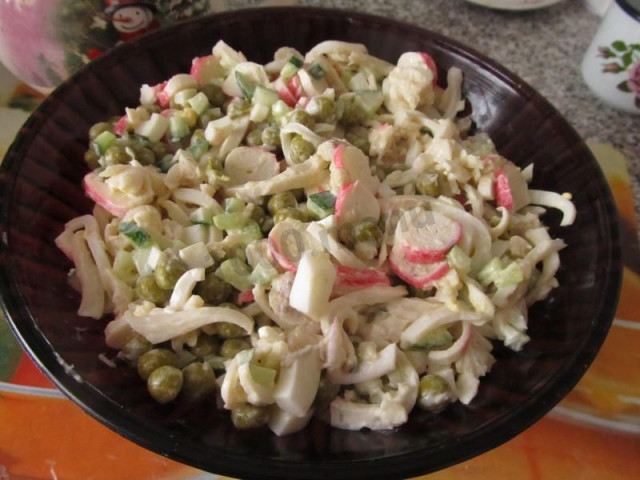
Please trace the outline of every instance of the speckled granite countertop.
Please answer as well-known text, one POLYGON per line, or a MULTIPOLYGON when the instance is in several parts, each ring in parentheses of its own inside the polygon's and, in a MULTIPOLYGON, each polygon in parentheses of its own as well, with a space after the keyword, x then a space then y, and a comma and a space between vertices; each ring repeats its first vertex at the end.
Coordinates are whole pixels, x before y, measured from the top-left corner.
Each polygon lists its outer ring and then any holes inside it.
POLYGON ((389 17, 412 23, 447 36, 470 46, 505 66, 545 96, 567 119, 584 139, 609 143, 624 153, 627 159, 637 204, 640 204, 640 116, 629 115, 606 106, 595 97, 581 79, 580 68, 582 58, 601 21, 600 17, 588 10, 581 0, 565 0, 547 8, 518 12, 500 11, 482 7, 460 0, 360 0, 356 1, 334 0, 301 0, 299 4, 350 9, 389 17))

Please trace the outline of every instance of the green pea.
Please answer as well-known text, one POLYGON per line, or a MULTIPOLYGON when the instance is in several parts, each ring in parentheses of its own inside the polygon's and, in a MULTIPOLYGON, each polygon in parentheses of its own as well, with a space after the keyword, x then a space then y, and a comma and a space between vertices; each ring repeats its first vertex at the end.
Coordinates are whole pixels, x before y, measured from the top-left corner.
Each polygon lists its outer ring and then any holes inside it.
POLYGON ((341 114, 339 122, 346 126, 350 126, 362 124, 367 119, 367 115, 363 108, 355 101, 355 97, 347 96, 343 96, 340 100, 342 105, 341 114))
POLYGON ((215 324, 215 333, 224 339, 228 339, 247 336, 246 331, 241 327, 235 324, 227 322, 221 322, 215 324))
POLYGON ((199 296, 207 303, 213 305, 219 305, 227 300, 231 294, 233 290, 230 284, 227 283, 212 273, 206 275, 204 280, 198 283, 194 291, 199 296))
POLYGON ((182 371, 183 377, 182 394, 187 401, 197 401, 202 399, 215 391, 216 385, 216 380, 215 375, 210 365, 205 362, 194 362, 184 367, 182 371))
POLYGON ((257 428, 264 425, 268 422, 269 418, 268 412, 266 408, 262 406, 257 406, 249 404, 246 404, 231 411, 231 418, 232 422, 237 429, 248 429, 257 428))
POLYGON ((200 89, 207 97, 210 103, 214 106, 218 107, 222 106, 226 99, 226 97, 220 86, 213 84, 208 84, 201 87, 200 89))
POLYGON ((182 114, 187 121, 188 127, 193 128, 196 124, 198 120, 198 114, 193 108, 187 107, 182 110, 182 114))
POLYGON ((166 144, 162 142, 155 142, 150 147, 153 152, 155 156, 156 161, 158 161, 164 157, 166 155, 170 153, 168 148, 166 144))
POLYGON ((175 352, 162 348, 156 348, 148 351, 141 355, 138 360, 137 367, 138 374, 143 380, 147 380, 153 371, 154 371, 160 367, 167 365, 177 367, 179 363, 179 359, 175 352))
POLYGON ((169 300, 171 292, 160 287, 156 281, 153 274, 150 274, 139 277, 136 282, 136 292, 140 298, 151 302, 157 305, 165 304, 169 300))
POLYGON ((203 154, 200 158, 200 163, 205 165, 209 168, 214 169, 212 170, 222 171, 223 167, 223 159, 218 156, 215 152, 209 150, 203 154))
POLYGON ((370 143, 367 137, 361 135, 351 134, 346 134, 345 137, 351 144, 358 148, 364 153, 368 155, 370 148, 370 143))
POLYGON ((315 151, 314 145, 307 141, 300 135, 295 135, 292 139, 290 145, 289 158, 293 163, 298 164, 303 162, 309 158, 315 151))
POLYGON ((136 158, 140 164, 145 165, 153 165, 156 160, 156 156, 154 152, 151 148, 145 147, 140 147, 136 149, 135 148, 136 158))
POLYGON ((202 128, 206 128, 209 122, 216 119, 220 118, 222 114, 220 108, 216 107, 217 108, 211 108, 206 111, 199 116, 197 123, 198 127, 202 128))
POLYGON ((112 127, 111 123, 105 122, 100 122, 95 124, 90 128, 89 133, 89 140, 93 140, 99 136, 102 133, 106 131, 112 131, 112 127))
POLYGON ((252 146, 260 146, 263 144, 262 139, 262 129, 259 128, 255 128, 249 132, 246 136, 245 141, 247 145, 252 146))
POLYGON ((439 192, 438 187, 438 173, 422 173, 416 181, 416 189, 420 194, 424 195, 433 196, 437 196, 439 192))
POLYGON ((209 355, 213 355, 218 353, 220 347, 220 343, 218 339, 214 336, 201 333, 198 337, 196 344, 190 349, 191 353, 197 357, 203 358, 209 355))
POLYGON ((228 104, 226 112, 230 118, 236 118, 244 115, 248 115, 251 109, 251 104, 242 98, 236 97, 228 104))
POLYGON ((299 204, 300 203, 302 202, 306 203, 306 197, 305 190, 302 188, 291 189, 290 191, 293 195, 299 204))
POLYGON ((261 226, 263 233, 268 234, 268 233, 273 227, 275 223, 274 222, 273 217, 266 217, 264 221, 261 226))
POLYGON ((135 333, 126 343, 120 352, 121 356, 130 361, 137 360, 144 354, 151 350, 154 346, 148 340, 139 334, 135 333))
POLYGON ((280 134, 280 129, 276 126, 268 126, 262 130, 261 135, 262 144, 266 146, 274 147, 278 147, 281 145, 280 134))
POLYGON ((379 244, 382 238, 382 232, 378 224, 374 220, 370 219, 366 219, 361 222, 355 226, 354 231, 354 236, 356 241, 367 242, 374 242, 377 244, 379 244))
POLYGON ((173 366, 166 365, 158 368, 152 372, 147 380, 147 388, 151 396, 159 403, 164 404, 174 400, 179 394, 182 388, 184 380, 182 371, 173 366))
POLYGON ((433 296, 433 289, 421 289, 412 285, 408 285, 408 291, 410 296, 413 297, 422 299, 427 298, 433 296))
POLYGON ((309 220, 308 216, 306 212, 298 208, 283 208, 278 211, 274 216, 274 221, 276 224, 288 218, 298 220, 304 222, 309 220))
POLYGON ((315 102, 317 105, 317 111, 314 116, 321 122, 328 122, 333 118, 335 110, 335 103, 332 99, 325 97, 316 97, 315 102))
POLYGON ((441 376, 434 374, 425 374, 420 380, 420 395, 423 396, 445 393, 449 391, 449 385, 441 376))
POLYGON ((88 168, 95 169, 100 167, 99 161, 100 157, 98 153, 96 153, 93 149, 89 149, 85 151, 84 158, 85 163, 90 167, 88 168))
POLYGON ((206 141, 204 129, 200 128, 199 128, 193 131, 190 141, 190 145, 193 146, 203 141, 206 141))
POLYGON ((170 257, 163 262, 159 262, 154 271, 154 279, 159 287, 166 290, 172 290, 177 281, 188 269, 187 265, 183 261, 176 257, 170 257))
POLYGON ((248 203, 247 207, 250 218, 255 221, 258 225, 262 225, 266 217, 266 214, 263 208, 253 203, 248 203))
POLYGON ((340 242, 347 246, 352 247, 356 243, 355 234, 355 226, 349 223, 347 223, 342 225, 338 227, 337 235, 340 242))
POLYGON ((294 208, 298 206, 298 203, 293 193, 289 191, 284 191, 286 192, 277 193, 272 196, 269 200, 267 204, 267 208, 271 215, 275 215, 279 211, 286 208, 294 208))
POLYGON ((241 338, 227 338, 223 343, 220 350, 220 356, 227 358, 234 358, 236 354, 241 351, 246 350, 252 348, 251 344, 248 340, 241 338))
POLYGON ((301 109, 295 109, 290 115, 289 119, 289 123, 298 123, 303 125, 310 129, 311 129, 315 126, 315 122, 313 118, 305 111, 301 109))
POLYGON ((105 163, 108 165, 127 164, 132 160, 131 156, 127 153, 124 146, 115 144, 109 147, 106 151, 104 155, 105 163))

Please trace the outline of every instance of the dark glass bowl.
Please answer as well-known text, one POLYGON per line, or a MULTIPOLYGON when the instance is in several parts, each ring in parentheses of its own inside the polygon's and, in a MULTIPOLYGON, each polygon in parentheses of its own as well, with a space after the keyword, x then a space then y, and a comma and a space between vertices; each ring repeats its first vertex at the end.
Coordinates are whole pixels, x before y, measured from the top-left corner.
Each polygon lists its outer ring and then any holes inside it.
POLYGON ((621 275, 619 240, 615 210, 608 187, 592 155, 575 131, 545 99, 506 69, 461 44, 414 26, 358 13, 306 8, 283 8, 225 13, 179 24, 124 45, 99 58, 52 93, 24 125, 1 166, 0 285, 4 310, 23 346, 62 391, 92 416, 126 437, 158 453, 208 471, 246 478, 399 478, 431 472, 472 457, 509 440, 545 414, 571 390, 591 363, 606 335, 616 307, 621 275), (518 354, 496 346, 497 364, 481 383, 479 394, 468 407, 458 403, 437 414, 415 411, 407 424, 392 432, 340 431, 316 420, 301 432, 280 439, 265 429, 248 433, 234 430, 227 414, 207 405, 194 408, 159 406, 150 400, 134 372, 127 367, 109 368, 97 356, 108 351, 103 339, 104 321, 77 317, 79 297, 67 282, 68 261, 53 243, 66 221, 93 208, 81 187, 89 126, 137 104, 140 84, 155 84, 176 73, 189 70, 192 57, 208 54, 219 38, 261 64, 269 60, 278 46, 291 45, 303 52, 322 40, 335 39, 364 43, 373 54, 394 62, 404 51, 427 51, 433 56, 444 79, 447 68, 458 65, 464 73, 464 94, 470 103, 477 128, 490 134, 502 154, 521 165, 535 162, 534 187, 572 193, 578 213, 575 225, 560 229, 555 211, 545 215, 552 234, 564 238, 569 246, 561 252, 560 287, 530 310, 530 343, 518 354))

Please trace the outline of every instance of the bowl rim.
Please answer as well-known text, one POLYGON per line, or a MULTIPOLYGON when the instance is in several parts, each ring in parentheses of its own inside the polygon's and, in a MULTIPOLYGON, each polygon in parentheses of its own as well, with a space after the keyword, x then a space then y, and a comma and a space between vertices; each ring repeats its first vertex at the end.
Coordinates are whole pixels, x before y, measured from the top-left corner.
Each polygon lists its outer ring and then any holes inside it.
POLYGON ((369 28, 374 25, 388 29, 400 30, 410 35, 422 38, 481 66, 528 100, 534 100, 538 109, 558 117, 564 130, 579 141, 577 145, 581 153, 590 157, 606 213, 608 217, 608 269, 612 274, 606 279, 604 288, 612 302, 603 304, 592 322, 579 354, 573 357, 552 376, 536 398, 529 397, 508 414, 485 424, 459 441, 453 454, 448 442, 440 442, 425 456, 421 450, 367 461, 355 460, 303 463, 267 458, 253 458, 251 464, 242 462, 246 456, 227 453, 218 460, 211 458, 195 460, 177 447, 171 438, 159 438, 160 427, 148 425, 104 395, 101 391, 82 379, 57 353, 39 328, 36 319, 22 301, 20 290, 10 272, 15 270, 7 233, 10 217, 7 200, 0 207, 0 258, 5 267, 0 270, 0 303, 10 326, 25 351, 62 392, 87 413, 124 437, 150 450, 180 462, 220 474, 250 478, 265 478, 265 472, 280 477, 290 476, 292 467, 306 467, 304 471, 295 470, 295 478, 319 478, 330 474, 336 478, 397 478, 428 473, 453 465, 485 452, 513 438, 545 415, 576 385, 595 357, 605 338, 614 316, 621 287, 622 270, 620 240, 616 210, 609 186, 589 149, 573 127, 549 101, 509 69, 461 42, 411 23, 347 9, 299 6, 283 6, 245 9, 215 13, 183 21, 146 34, 132 41, 120 45, 85 66, 53 90, 27 120, 8 150, 0 167, 0 197, 12 198, 14 182, 9 181, 19 172, 21 165, 20 146, 32 139, 42 121, 52 109, 57 98, 63 96, 84 76, 120 55, 132 55, 139 46, 173 34, 187 25, 232 23, 266 15, 282 14, 303 15, 307 19, 320 17, 324 19, 347 16, 369 28))

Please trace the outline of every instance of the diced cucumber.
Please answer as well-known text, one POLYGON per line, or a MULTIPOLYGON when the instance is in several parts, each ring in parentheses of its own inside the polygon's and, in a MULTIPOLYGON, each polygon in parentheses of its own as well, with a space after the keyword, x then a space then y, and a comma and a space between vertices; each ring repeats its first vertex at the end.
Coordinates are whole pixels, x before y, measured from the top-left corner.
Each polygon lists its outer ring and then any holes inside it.
POLYGON ((431 351, 432 350, 442 350, 450 347, 453 343, 453 336, 444 326, 431 332, 421 341, 419 345, 415 345, 413 348, 421 350, 431 351))
POLYGON ((300 68, 302 68, 303 64, 303 60, 295 56, 291 56, 289 63, 293 65, 299 69, 300 68))
POLYGON ((271 388, 275 386, 276 370, 272 368, 265 367, 254 363, 250 363, 249 368, 251 375, 256 382, 266 387, 271 388))
POLYGON ((94 150, 100 155, 104 155, 108 148, 112 146, 116 142, 116 137, 111 131, 105 130, 96 137, 93 141, 94 150))
POLYGON ((267 261, 260 261, 254 269, 251 274, 249 278, 252 283, 259 285, 269 285, 272 281, 279 273, 277 269, 267 261))
POLYGON ((150 249, 149 254, 147 259, 147 263, 152 270, 155 270, 158 265, 166 260, 166 254, 157 246, 153 245, 150 249))
POLYGON ((249 348, 251 349, 246 349, 241 351, 236 354, 235 358, 238 365, 247 364, 245 363, 250 363, 253 359, 255 351, 253 348, 249 348))
POLYGON ((240 291, 251 289, 253 285, 249 279, 251 272, 250 267, 244 262, 238 258, 234 257, 226 260, 216 269, 215 274, 218 277, 231 285, 235 288, 240 291))
POLYGON ((521 266, 515 261, 513 261, 498 274, 494 281, 496 287, 504 287, 518 284, 524 280, 523 272, 521 266))
POLYGON ((243 211, 246 205, 244 201, 236 197, 233 197, 225 199, 225 213, 238 213, 243 211))
POLYGON ((356 100, 362 107, 365 112, 370 116, 377 112, 377 111, 382 105, 384 101, 384 93, 380 90, 363 90, 356 92, 356 100))
POLYGON ((261 229, 257 222, 253 220, 248 219, 245 224, 238 232, 242 237, 242 243, 248 244, 254 241, 263 239, 263 234, 261 229))
POLYGON ((211 145, 205 140, 203 140, 198 142, 191 146, 187 149, 196 161, 200 159, 200 157, 208 151, 211 145))
POLYGON ((217 228, 213 226, 201 225, 195 224, 197 225, 191 225, 185 228, 182 237, 182 239, 186 245, 192 245, 195 243, 202 242, 207 243, 211 241, 210 235, 210 228, 217 228))
POLYGON ((258 123, 262 122, 267 119, 270 112, 270 107, 265 105, 259 104, 254 104, 251 109, 249 117, 250 121, 254 123, 258 123))
POLYGON ((332 192, 326 191, 309 195, 307 199, 307 207, 309 211, 319 219, 322 219, 334 213, 336 198, 332 192))
POLYGON ((137 275, 137 271, 134 261, 133 263, 132 253, 125 250, 118 250, 114 258, 113 267, 113 271, 118 278, 129 285, 134 285, 137 275))
POLYGON ((465 274, 470 271, 471 263, 471 259, 458 245, 454 245, 448 253, 446 257, 450 265, 458 271, 465 274))
POLYGON ((135 133, 146 138, 152 142, 157 142, 164 136, 169 126, 169 120, 164 116, 154 112, 151 116, 150 119, 142 123, 135 129, 135 133))
POLYGON ((213 217, 213 222, 216 227, 223 230, 230 230, 242 228, 249 220, 246 215, 241 212, 236 212, 232 213, 225 213, 219 214, 213 217))
POLYGON ((191 212, 189 216, 190 220, 195 224, 206 225, 212 225, 213 223, 214 212, 213 209, 205 207, 200 207, 191 212))
POLYGON ((268 88, 258 85, 255 90, 252 98, 252 102, 254 105, 257 104, 264 105, 270 107, 277 102, 280 98, 277 93, 277 92, 268 88))
POLYGON ((271 112, 274 118, 278 124, 282 124, 282 120, 287 117, 285 116, 293 110, 293 109, 288 106, 283 100, 279 100, 271 106, 271 112))
POLYGON ((253 95, 256 88, 256 83, 248 76, 236 70, 235 75, 236 81, 239 88, 246 100, 252 100, 253 95))
POLYGON ((308 72, 313 78, 318 79, 322 79, 326 74, 326 73, 324 69, 319 63, 315 62, 309 67, 308 72))
POLYGON ((290 62, 286 64, 285 64, 281 70, 280 75, 284 80, 288 80, 296 74, 300 68, 290 62))
POLYGON ((195 96, 199 92, 194 88, 189 88, 187 89, 178 91, 174 96, 173 99, 175 103, 183 107, 187 106, 190 99, 195 96))
POLYGON ((134 245, 139 248, 147 247, 151 242, 151 238, 149 234, 135 223, 133 222, 121 222, 118 226, 118 231, 127 237, 134 245))
POLYGON ((189 135, 190 131, 188 121, 183 115, 179 114, 175 114, 170 117, 169 122, 169 130, 171 139, 175 140, 183 138, 189 135))
POLYGON ((210 107, 210 103, 206 95, 202 92, 199 92, 189 99, 188 102, 191 107, 198 115, 201 115, 207 111, 210 107))
POLYGON ((151 252, 151 248, 138 248, 132 252, 132 259, 138 273, 141 276, 147 275, 153 272, 153 270, 150 266, 148 261, 151 252))
POLYGON ((502 270, 502 265, 500 260, 498 257, 494 257, 494 258, 481 268, 477 275, 477 278, 480 284, 486 287, 497 279, 500 274, 502 270))
POLYGON ((199 242, 183 248, 179 250, 180 259, 186 264, 189 269, 198 268, 207 268, 214 265, 215 261, 209 252, 204 242, 199 242))
POLYGON ((224 363, 227 359, 221 356, 217 355, 208 355, 203 359, 213 370, 218 371, 224 371, 226 368, 224 363))

